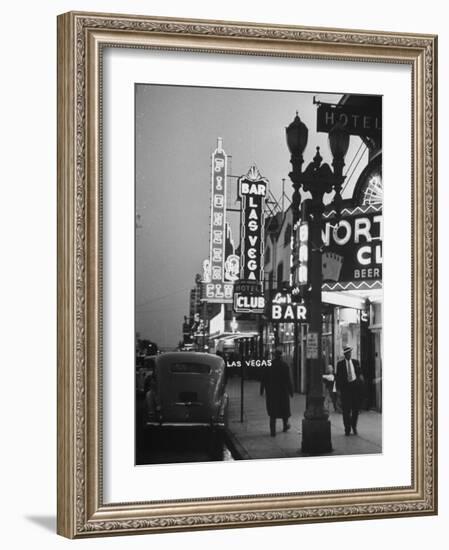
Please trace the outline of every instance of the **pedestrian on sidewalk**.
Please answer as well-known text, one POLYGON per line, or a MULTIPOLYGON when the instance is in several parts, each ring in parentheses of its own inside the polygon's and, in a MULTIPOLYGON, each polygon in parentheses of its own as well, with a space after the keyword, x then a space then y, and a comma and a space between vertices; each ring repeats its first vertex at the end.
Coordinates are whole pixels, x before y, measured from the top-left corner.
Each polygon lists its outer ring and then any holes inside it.
POLYGON ((274 351, 274 356, 270 366, 263 367, 261 379, 260 396, 265 392, 267 412, 270 420, 270 433, 273 438, 276 434, 276 418, 282 418, 283 422, 283 431, 285 432, 290 429, 289 419, 291 415, 290 406, 290 397, 293 397, 293 388, 290 376, 289 366, 281 359, 282 355, 282 350, 278 348, 274 351))
POLYGON ((351 359, 352 347, 347 346, 343 349, 344 359, 337 363, 336 376, 336 389, 340 392, 343 416, 345 435, 349 436, 352 430, 355 435, 357 435, 357 424, 359 412, 361 404, 363 385, 363 376, 359 362, 355 359, 351 359))
POLYGON ((323 380, 325 388, 325 405, 330 411, 330 405, 333 405, 334 412, 338 411, 337 410, 337 394, 335 377, 333 367, 330 363, 326 368, 325 374, 322 375, 323 380))

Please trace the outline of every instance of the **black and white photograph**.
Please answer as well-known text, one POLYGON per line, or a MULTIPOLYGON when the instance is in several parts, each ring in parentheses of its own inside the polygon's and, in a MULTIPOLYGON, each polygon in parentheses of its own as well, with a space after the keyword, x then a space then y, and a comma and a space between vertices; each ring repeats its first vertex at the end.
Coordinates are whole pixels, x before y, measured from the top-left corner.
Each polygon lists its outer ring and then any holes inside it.
POLYGON ((264 90, 143 84, 135 84, 135 413, 135 464, 152 464, 372 454, 382 453, 382 197, 382 96, 341 92, 264 90))

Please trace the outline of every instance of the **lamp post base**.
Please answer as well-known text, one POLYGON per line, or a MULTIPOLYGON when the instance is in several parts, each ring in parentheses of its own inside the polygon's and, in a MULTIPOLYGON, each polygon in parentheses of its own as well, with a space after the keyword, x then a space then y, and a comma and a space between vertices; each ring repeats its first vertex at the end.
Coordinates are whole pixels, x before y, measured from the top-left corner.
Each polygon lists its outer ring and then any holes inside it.
POLYGON ((302 453, 313 455, 323 454, 332 452, 331 431, 330 421, 326 418, 315 418, 311 419, 305 418, 302 421, 302 445, 301 449, 302 453))

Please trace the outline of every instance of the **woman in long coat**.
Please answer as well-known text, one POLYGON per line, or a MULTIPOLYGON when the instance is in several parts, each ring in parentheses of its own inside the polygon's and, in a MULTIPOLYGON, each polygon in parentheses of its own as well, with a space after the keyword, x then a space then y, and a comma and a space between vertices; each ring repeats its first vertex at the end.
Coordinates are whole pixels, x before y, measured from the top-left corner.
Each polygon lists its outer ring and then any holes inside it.
POLYGON ((288 366, 281 358, 283 352, 277 348, 274 353, 274 358, 269 367, 263 367, 261 382, 260 393, 262 396, 265 390, 266 398, 266 407, 268 415, 270 418, 270 432, 271 436, 276 436, 276 418, 282 418, 283 422, 283 431, 285 432, 290 429, 290 425, 288 421, 291 415, 290 406, 290 397, 293 397, 293 389, 290 376, 290 371, 288 366))

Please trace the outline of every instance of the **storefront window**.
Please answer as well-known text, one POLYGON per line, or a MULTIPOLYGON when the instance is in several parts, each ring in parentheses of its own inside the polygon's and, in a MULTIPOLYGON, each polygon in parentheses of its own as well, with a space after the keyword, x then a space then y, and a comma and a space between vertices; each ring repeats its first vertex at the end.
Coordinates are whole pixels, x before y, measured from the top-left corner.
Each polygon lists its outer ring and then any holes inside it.
POLYGON ((360 360, 361 353, 360 346, 360 317, 358 309, 348 308, 335 308, 335 362, 340 361, 343 357, 343 348, 349 346, 353 348, 352 357, 360 360))

